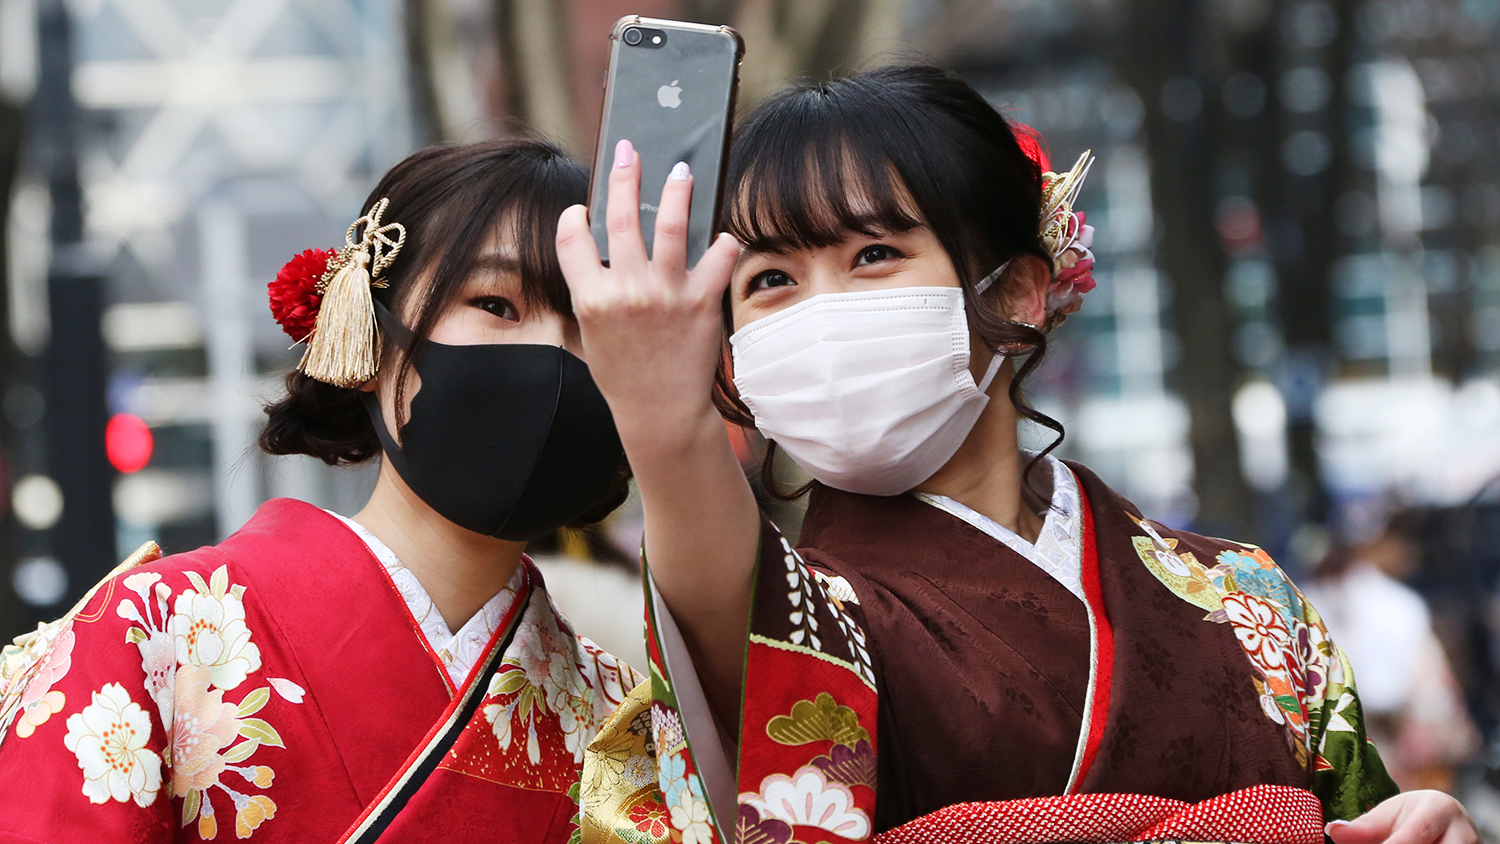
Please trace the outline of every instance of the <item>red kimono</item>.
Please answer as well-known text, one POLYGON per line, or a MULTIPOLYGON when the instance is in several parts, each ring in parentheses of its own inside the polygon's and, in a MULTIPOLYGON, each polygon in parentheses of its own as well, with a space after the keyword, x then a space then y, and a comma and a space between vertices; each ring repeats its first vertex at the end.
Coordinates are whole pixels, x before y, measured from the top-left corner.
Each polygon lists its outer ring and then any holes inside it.
POLYGON ((633 671, 577 636, 549 600, 539 572, 526 559, 524 584, 466 685, 456 690, 384 569, 361 540, 335 518, 309 504, 283 499, 267 503, 241 530, 219 545, 163 559, 152 545, 125 562, 70 614, 7 647, 0 670, 0 842, 150 842, 245 839, 261 842, 411 841, 566 842, 576 828, 576 789, 584 746, 637 679, 633 671))

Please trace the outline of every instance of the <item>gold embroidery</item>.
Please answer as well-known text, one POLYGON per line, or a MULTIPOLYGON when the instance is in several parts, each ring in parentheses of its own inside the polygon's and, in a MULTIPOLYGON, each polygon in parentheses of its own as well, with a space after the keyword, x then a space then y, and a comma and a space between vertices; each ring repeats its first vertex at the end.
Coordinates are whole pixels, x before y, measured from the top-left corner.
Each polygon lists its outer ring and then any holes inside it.
POLYGON ((583 807, 580 823, 582 844, 669 844, 672 840, 667 811, 656 776, 657 769, 655 751, 649 726, 652 701, 651 682, 645 681, 636 686, 600 729, 586 750, 583 763, 581 802, 583 807))

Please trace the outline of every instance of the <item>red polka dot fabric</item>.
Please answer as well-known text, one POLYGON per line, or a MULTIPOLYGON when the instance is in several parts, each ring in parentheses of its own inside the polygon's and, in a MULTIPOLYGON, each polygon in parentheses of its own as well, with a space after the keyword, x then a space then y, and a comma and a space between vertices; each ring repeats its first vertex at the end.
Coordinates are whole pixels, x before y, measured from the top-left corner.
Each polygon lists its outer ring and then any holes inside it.
POLYGON ((1324 844, 1322 810, 1319 800, 1306 790, 1285 786, 1261 785, 1231 793, 1196 804, 1141 794, 1087 794, 996 802, 955 804, 874 837, 875 844, 1110 844, 1164 841, 1230 842, 1237 844, 1324 844))

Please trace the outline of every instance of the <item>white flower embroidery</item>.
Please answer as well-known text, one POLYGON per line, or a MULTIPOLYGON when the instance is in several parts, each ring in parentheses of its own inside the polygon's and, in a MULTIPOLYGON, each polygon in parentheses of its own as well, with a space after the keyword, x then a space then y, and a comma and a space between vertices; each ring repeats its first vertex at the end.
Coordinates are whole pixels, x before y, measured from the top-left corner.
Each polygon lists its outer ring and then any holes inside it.
POLYGON ((793 825, 817 827, 845 838, 861 840, 870 835, 870 820, 864 811, 855 807, 852 791, 842 784, 828 782, 822 770, 811 766, 803 766, 791 777, 779 774, 768 776, 762 781, 760 793, 741 794, 739 803, 754 806, 764 816, 774 817, 793 825))
POLYGON ((710 844, 713 840, 713 831, 708 807, 705 800, 693 794, 690 789, 684 789, 680 792, 677 803, 670 807, 670 817, 672 825, 682 834, 682 844, 710 844))
MULTIPOLYGON (((230 772, 250 786, 270 789, 276 772, 265 764, 240 765, 263 747, 285 747, 274 725, 254 716, 270 701, 273 690, 291 704, 301 703, 307 693, 300 685, 284 678, 267 678, 268 685, 246 691, 237 703, 224 701, 224 694, 262 668, 259 649, 251 640, 243 600, 245 586, 230 584, 227 567, 221 566, 207 580, 195 570, 182 572, 194 588, 174 593, 155 571, 133 574, 122 582, 141 599, 140 606, 128 596, 117 605, 116 614, 134 623, 125 636, 141 650, 145 690, 157 704, 168 742, 157 765, 170 771, 169 796, 181 799, 181 824, 186 828, 196 817, 198 838, 213 839, 219 832, 213 797, 220 792, 233 803, 236 835, 245 839, 276 814, 275 800, 264 794, 244 794, 231 787, 230 772)), ((154 789, 160 789, 160 771, 155 772, 154 789)))
POLYGON ((198 665, 209 669, 212 684, 220 689, 232 690, 262 666, 259 648, 252 642, 241 597, 243 587, 229 588, 227 567, 221 567, 212 574, 210 588, 195 571, 185 573, 199 590, 188 589, 177 595, 170 627, 175 643, 178 662, 185 665, 198 665))
POLYGON ((142 656, 142 668, 145 675, 145 689, 156 705, 164 730, 170 732, 173 721, 174 684, 177 667, 176 649, 169 627, 168 600, 171 594, 170 589, 160 581, 160 575, 152 572, 143 572, 126 578, 124 584, 141 596, 142 602, 140 608, 130 599, 123 599, 116 607, 116 614, 139 625, 127 631, 127 640, 136 644, 142 656), (154 586, 156 612, 153 614, 152 590, 154 586))
MULTIPOLYGON (((517 656, 505 660, 522 668, 527 683, 539 692, 546 709, 557 715, 566 748, 573 753, 575 761, 581 761, 584 749, 595 731, 597 719, 587 694, 588 686, 578 666, 578 639, 560 627, 556 612, 546 601, 533 601, 527 608, 516 636, 517 656)), ((511 729, 510 724, 500 725, 501 719, 509 721, 522 695, 509 705, 485 707, 488 717, 495 708, 493 726, 502 747, 508 746, 511 729)), ((536 738, 536 711, 521 711, 522 719, 528 723, 528 751, 534 764, 540 759, 536 738)), ((491 685, 491 693, 498 691, 499 675, 491 685)))
POLYGON ((640 788, 657 781, 658 775, 656 764, 649 756, 637 755, 629 758, 625 764, 621 778, 633 788, 640 788))
POLYGON ((112 799, 121 802, 132 800, 140 807, 151 806, 162 786, 162 761, 159 755, 146 747, 151 735, 152 723, 147 712, 132 700, 121 684, 109 683, 93 694, 91 703, 67 720, 68 731, 64 739, 65 748, 74 753, 85 779, 81 792, 93 803, 105 803, 112 799))

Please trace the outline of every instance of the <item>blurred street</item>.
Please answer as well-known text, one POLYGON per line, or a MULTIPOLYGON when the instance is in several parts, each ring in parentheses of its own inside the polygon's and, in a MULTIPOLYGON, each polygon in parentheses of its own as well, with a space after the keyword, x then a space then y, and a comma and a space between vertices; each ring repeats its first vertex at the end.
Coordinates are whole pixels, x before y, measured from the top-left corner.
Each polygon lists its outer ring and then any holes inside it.
MULTIPOLYGON (((1032 384, 1036 406, 1068 428, 1060 455, 1084 461, 1154 520, 1263 545, 1309 593, 1355 664, 1381 749, 1403 786, 1444 788, 1463 798, 1490 840, 1500 841, 1500 0, 382 0, 0 0, 0 568, 0 639, 63 613, 116 563, 148 539, 172 554, 230 535, 267 499, 289 495, 347 515, 361 506, 375 469, 334 469, 309 458, 270 458, 254 447, 265 402, 299 357, 266 310, 266 284, 294 252, 337 244, 373 181, 412 150, 428 144, 534 132, 592 160, 611 23, 626 13, 735 25, 745 38, 741 114, 787 81, 918 59, 958 70, 1009 116, 1040 131, 1060 169, 1088 148, 1099 157, 1079 205, 1097 231, 1097 292, 1061 330, 1032 384)), ((557 599, 586 635, 640 666, 639 505, 634 498, 599 531, 562 533, 535 545, 557 599)))

